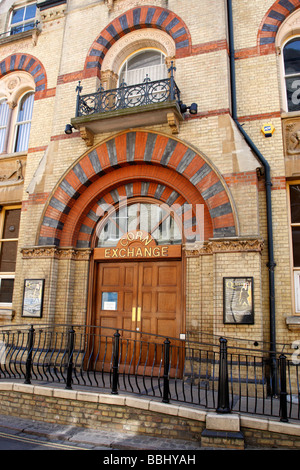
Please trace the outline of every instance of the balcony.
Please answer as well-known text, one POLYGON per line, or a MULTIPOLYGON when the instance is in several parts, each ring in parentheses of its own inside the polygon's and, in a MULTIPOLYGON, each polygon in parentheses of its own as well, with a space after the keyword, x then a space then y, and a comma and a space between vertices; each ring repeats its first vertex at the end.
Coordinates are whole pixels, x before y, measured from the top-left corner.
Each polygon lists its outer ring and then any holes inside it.
POLYGON ((24 25, 11 27, 9 31, 4 32, 0 34, 0 46, 14 41, 22 40, 28 38, 32 38, 33 45, 36 45, 38 36, 41 32, 41 25, 40 21, 34 21, 26 23, 26 28, 24 25))
POLYGON ((77 95, 76 116, 71 121, 71 125, 67 126, 66 133, 72 133, 72 127, 79 130, 83 138, 88 146, 93 145, 93 138, 94 134, 109 132, 136 127, 140 127, 168 123, 173 133, 176 134, 179 132, 179 124, 183 119, 182 110, 183 112, 182 104, 180 98, 180 91, 174 79, 173 73, 174 67, 170 68, 171 73, 169 78, 160 80, 152 81, 147 75, 142 83, 128 86, 124 81, 119 88, 105 90, 101 87, 97 92, 88 94, 81 94, 82 88, 79 83, 77 87, 77 95))

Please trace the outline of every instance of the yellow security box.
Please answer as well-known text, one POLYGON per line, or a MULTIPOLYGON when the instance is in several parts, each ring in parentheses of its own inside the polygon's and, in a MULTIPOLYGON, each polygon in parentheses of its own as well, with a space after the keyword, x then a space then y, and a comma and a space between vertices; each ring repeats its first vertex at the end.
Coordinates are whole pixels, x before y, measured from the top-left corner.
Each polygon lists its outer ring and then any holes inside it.
POLYGON ((262 130, 262 132, 265 136, 266 137, 272 137, 273 134, 275 130, 274 126, 270 123, 266 124, 264 124, 261 130, 262 130))

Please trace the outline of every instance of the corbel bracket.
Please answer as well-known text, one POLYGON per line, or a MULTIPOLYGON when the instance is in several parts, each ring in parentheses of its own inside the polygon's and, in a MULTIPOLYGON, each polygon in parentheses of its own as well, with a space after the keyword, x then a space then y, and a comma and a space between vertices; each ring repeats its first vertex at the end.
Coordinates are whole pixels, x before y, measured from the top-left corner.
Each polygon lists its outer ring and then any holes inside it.
POLYGON ((94 134, 89 130, 85 127, 80 127, 80 130, 79 128, 81 138, 85 141, 87 147, 90 147, 94 145, 94 134))

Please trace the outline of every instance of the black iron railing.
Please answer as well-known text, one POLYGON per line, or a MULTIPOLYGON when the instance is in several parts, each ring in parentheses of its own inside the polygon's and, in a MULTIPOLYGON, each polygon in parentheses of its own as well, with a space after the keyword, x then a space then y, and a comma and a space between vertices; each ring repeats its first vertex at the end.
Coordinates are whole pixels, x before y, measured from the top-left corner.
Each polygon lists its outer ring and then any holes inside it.
POLYGON ((123 81, 118 88, 107 90, 106 91, 101 87, 97 92, 83 95, 80 94, 82 90, 80 82, 76 89, 77 93, 76 117, 89 116, 95 114, 152 104, 162 103, 168 101, 175 101, 180 102, 180 91, 174 79, 174 67, 169 68, 170 77, 166 79, 152 81, 147 75, 142 83, 129 86, 123 81))
POLYGON ((5 37, 13 36, 20 33, 32 30, 33 29, 37 28, 40 23, 40 22, 36 20, 37 21, 27 22, 29 23, 24 23, 18 26, 14 26, 12 25, 10 30, 2 33, 0 33, 0 39, 4 38, 5 37))
POLYGON ((21 380, 28 384, 36 381, 44 384, 51 383, 59 383, 70 389, 80 386, 93 387, 99 390, 108 390, 113 394, 127 392, 160 398, 166 405, 171 400, 193 404, 222 413, 228 413, 232 411, 278 417, 281 421, 300 420, 299 390, 299 367, 297 358, 292 354, 271 354, 276 356, 276 374, 271 366, 270 351, 253 347, 242 347, 231 340, 221 338, 215 342, 187 340, 183 341, 176 338, 169 338, 133 331, 87 326, 54 325, 45 327, 37 326, 4 329, 0 330, 0 380, 21 380))

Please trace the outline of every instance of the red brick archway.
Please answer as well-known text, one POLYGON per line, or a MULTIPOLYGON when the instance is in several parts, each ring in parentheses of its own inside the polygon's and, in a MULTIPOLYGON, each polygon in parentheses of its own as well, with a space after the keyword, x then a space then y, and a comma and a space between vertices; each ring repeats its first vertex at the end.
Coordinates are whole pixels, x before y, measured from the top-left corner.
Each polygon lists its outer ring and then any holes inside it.
POLYGON ((158 133, 139 130, 124 132, 100 144, 79 158, 65 174, 51 194, 45 208, 37 241, 38 245, 75 246, 89 246, 92 231, 101 215, 97 210, 97 206, 102 197, 109 204, 114 203, 122 196, 130 197, 145 196, 157 199, 170 205, 187 203, 192 205, 205 204, 205 238, 237 235, 236 216, 229 191, 225 182, 212 165, 205 157, 179 140, 158 133))

